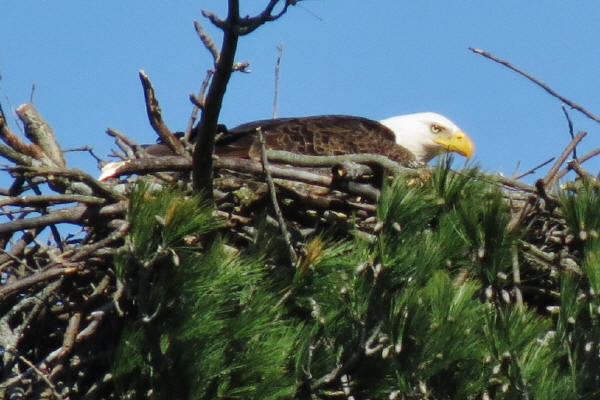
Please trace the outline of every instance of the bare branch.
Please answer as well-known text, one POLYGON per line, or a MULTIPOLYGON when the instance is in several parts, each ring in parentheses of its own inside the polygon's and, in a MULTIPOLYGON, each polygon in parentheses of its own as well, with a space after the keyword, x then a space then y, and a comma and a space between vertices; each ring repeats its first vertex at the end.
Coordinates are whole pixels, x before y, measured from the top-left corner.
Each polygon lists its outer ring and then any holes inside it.
MULTIPOLYGON (((600 147, 598 147, 578 159, 579 163, 580 164, 600 154, 600 147)), ((559 180, 571 170, 567 167, 564 167, 557 175, 555 180, 559 180)))
POLYGON ((261 13, 254 17, 246 17, 241 19, 239 34, 241 36, 246 35, 252 32, 258 28, 258 27, 267 22, 276 20, 286 13, 287 10, 290 5, 295 5, 297 0, 285 0, 285 3, 282 9, 279 13, 273 14, 274 7, 278 4, 280 0, 270 0, 267 6, 261 13))
POLYGON ((211 54, 214 60, 215 66, 219 58, 219 51, 216 46, 213 40, 208 33, 207 33, 199 22, 200 21, 194 21, 194 26, 197 34, 205 47, 211 54))
POLYGON ((271 198, 271 202, 285 243, 288 251, 288 255, 290 263, 290 267, 296 265, 298 258, 296 253, 292 245, 289 231, 287 229, 283 215, 279 206, 274 183, 268 168, 269 167, 265 142, 260 126, 257 130, 258 135, 261 146, 261 156, 263 169, 268 186, 271 198))
POLYGON ((556 158, 554 157, 551 158, 536 166, 517 176, 510 179, 518 180, 526 176, 534 173, 539 169, 543 167, 551 162, 556 158))
POLYGON ((54 384, 50 380, 43 372, 27 359, 21 355, 19 355, 19 360, 26 364, 30 368, 35 372, 38 377, 43 380, 52 392, 52 394, 56 399, 61 400, 65 399, 57 390, 54 384))
POLYGON ((203 10, 201 12, 203 16, 211 21, 214 25, 222 30, 224 30, 228 29, 228 26, 227 21, 219 19, 215 14, 209 11, 203 10))
POLYGON ((511 249, 513 278, 514 288, 517 306, 519 310, 522 310, 524 305, 523 302, 523 298, 521 290, 521 282, 519 261, 517 245, 513 245, 511 249))
POLYGON ((6 223, 0 224, 0 233, 5 233, 24 230, 34 228, 39 228, 60 223, 67 223, 82 224, 82 218, 88 209, 85 205, 80 204, 75 206, 59 210, 55 210, 41 216, 14 220, 6 223))
POLYGON ((5 297, 18 291, 24 290, 26 288, 43 281, 49 280, 53 278, 72 273, 77 271, 78 267, 70 266, 66 267, 61 265, 57 265, 52 267, 9 283, 0 287, 0 299, 4 299, 5 297))
POLYGON ((600 123, 600 117, 593 114, 579 105, 571 101, 565 97, 559 94, 544 83, 533 76, 514 66, 507 61, 497 57, 486 51, 470 47, 469 48, 472 52, 476 53, 503 65, 525 77, 539 86, 551 95, 557 98, 574 109, 578 110, 589 118, 599 123, 600 123))
POLYGON ((584 169, 576 159, 573 159, 567 163, 567 168, 568 168, 576 172, 579 177, 585 182, 592 183, 596 183, 597 185, 597 181, 595 177, 584 169))
POLYGON ((8 168, 9 171, 26 175, 45 176, 50 177, 49 181, 56 177, 64 177, 76 180, 85 184, 101 197, 109 199, 111 201, 117 201, 122 200, 126 197, 117 193, 85 172, 79 169, 52 167, 49 166, 39 167, 15 166, 17 167, 8 168))
MULTIPOLYGON (((574 130, 573 123, 564 104, 561 104, 561 108, 568 123, 569 133, 572 140, 574 139, 574 130)), ((573 151, 573 158, 576 159, 577 157, 576 148, 574 148, 573 151)))
POLYGON ((202 83, 201 88, 198 95, 190 94, 190 100, 194 105, 184 136, 184 141, 190 143, 192 139, 193 135, 193 129, 197 116, 199 110, 204 108, 205 102, 205 94, 211 79, 214 73, 214 69, 210 69, 206 71, 206 75, 202 83))
POLYGON ((332 167, 350 161, 363 164, 371 164, 378 165, 396 175, 402 175, 413 176, 417 174, 415 169, 404 167, 386 157, 379 154, 362 153, 360 154, 351 154, 336 156, 317 156, 305 155, 289 152, 277 150, 267 150, 268 160, 282 162, 304 167, 332 167))
POLYGON ((280 0, 270 0, 266 8, 257 16, 252 18, 248 17, 240 19, 239 8, 239 0, 228 0, 228 15, 226 21, 219 20, 214 14, 203 11, 203 15, 223 31, 223 41, 213 78, 206 98, 198 131, 198 137, 194 152, 193 184, 196 190, 204 192, 211 200, 213 195, 212 185, 213 171, 213 165, 212 156, 214 152, 215 138, 220 111, 223 99, 232 71, 237 70, 245 70, 247 63, 234 63, 234 59, 239 36, 250 33, 264 23, 278 18, 284 14, 290 5, 296 4, 296 0, 285 0, 285 4, 279 13, 273 15, 273 9, 280 0))
POLYGON ((224 35, 220 55, 202 112, 198 135, 193 157, 194 161, 193 176, 195 190, 204 192, 207 197, 212 199, 213 159, 216 132, 221 106, 227 85, 231 76, 239 35, 235 27, 239 26, 239 0, 229 0, 227 23, 228 29, 223 29, 224 35))
POLYGON ((236 71, 246 73, 250 73, 251 71, 247 69, 249 67, 250 63, 246 61, 241 61, 243 62, 234 62, 232 66, 232 71, 236 71))
POLYGON ((105 199, 99 197, 71 194, 61 194, 57 195, 47 195, 25 196, 16 196, 4 198, 0 198, 0 206, 11 205, 46 205, 67 203, 76 202, 88 204, 92 204, 101 205, 106 203, 105 199))
POLYGON ((273 110, 273 119, 278 118, 278 108, 279 86, 280 70, 281 62, 283 51, 283 44, 280 43, 277 47, 278 55, 275 67, 275 78, 274 87, 273 110))
POLYGON ((162 140, 175 154, 184 155, 186 154, 185 150, 182 144, 165 124, 162 118, 162 112, 157 99, 156 98, 154 90, 147 74, 143 70, 139 70, 139 75, 144 91, 144 95, 146 104, 146 108, 149 120, 152 127, 162 140))
POLYGON ((564 162, 579 142, 586 136, 587 132, 582 132, 578 133, 575 137, 567 146, 563 151, 545 177, 540 182, 545 186, 552 186, 555 181, 555 177, 560 167, 564 162))
POLYGON ((18 164, 25 165, 31 165, 34 159, 40 160, 46 157, 41 148, 35 144, 27 144, 20 139, 9 127, 4 114, 1 104, 0 105, 0 137, 9 147, 0 144, 0 155, 18 164))
POLYGON ((52 164, 64 167, 66 163, 63 153, 51 127, 43 118, 31 103, 27 103, 17 107, 16 112, 23 123, 25 128, 25 135, 34 143, 40 147, 45 155, 50 159, 52 164))

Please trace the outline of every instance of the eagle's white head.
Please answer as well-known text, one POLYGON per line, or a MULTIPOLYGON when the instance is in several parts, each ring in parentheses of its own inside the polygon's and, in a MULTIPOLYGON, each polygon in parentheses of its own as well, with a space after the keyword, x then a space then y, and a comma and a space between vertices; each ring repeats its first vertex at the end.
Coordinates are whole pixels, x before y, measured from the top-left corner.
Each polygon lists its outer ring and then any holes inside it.
POLYGON ((447 118, 439 114, 431 112, 417 113, 397 116, 378 121, 393 131, 396 137, 396 143, 404 147, 413 153, 418 161, 427 162, 440 153, 449 152, 456 152, 468 158, 471 157, 474 151, 474 145, 470 138, 454 123, 447 118))

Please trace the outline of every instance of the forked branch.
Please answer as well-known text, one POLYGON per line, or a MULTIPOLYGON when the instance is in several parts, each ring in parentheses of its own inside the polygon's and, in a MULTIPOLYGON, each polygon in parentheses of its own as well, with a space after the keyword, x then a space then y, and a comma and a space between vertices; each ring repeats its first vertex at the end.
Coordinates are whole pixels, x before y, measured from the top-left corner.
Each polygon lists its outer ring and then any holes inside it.
MULTIPOLYGON (((193 176, 195 190, 204 192, 207 197, 212 199, 212 189, 213 165, 212 156, 214 152, 215 138, 220 111, 227 85, 233 71, 238 70, 244 71, 248 63, 235 63, 235 55, 239 37, 251 32, 266 22, 275 20, 283 15, 287 10, 289 6, 295 4, 297 0, 286 0, 282 10, 277 13, 273 13, 276 6, 281 0, 270 0, 264 10, 256 16, 240 18, 239 0, 228 0, 228 14, 226 20, 222 20, 211 13, 203 11, 203 15, 224 32, 221 49, 216 60, 215 71, 211 81, 207 96, 203 103, 202 114, 198 129, 198 135, 193 157, 194 161, 193 176)), ((215 46, 210 46, 209 50, 213 56, 217 55, 215 46)), ((200 37, 204 44, 211 43, 208 39, 200 37)))

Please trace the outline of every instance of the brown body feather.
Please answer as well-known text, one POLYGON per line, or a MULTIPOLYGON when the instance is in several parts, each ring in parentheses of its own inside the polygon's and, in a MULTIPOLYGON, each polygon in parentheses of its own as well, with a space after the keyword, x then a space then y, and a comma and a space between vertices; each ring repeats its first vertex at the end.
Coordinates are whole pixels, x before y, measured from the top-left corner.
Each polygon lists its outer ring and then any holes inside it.
POLYGON ((266 147, 273 150, 282 150, 309 155, 341 155, 346 154, 369 153, 381 154, 402 164, 406 164, 415 159, 414 155, 409 151, 396 143, 394 133, 379 122, 360 117, 337 115, 316 116, 295 118, 286 118, 256 121, 241 125, 230 130, 216 144, 215 151, 216 155, 256 159, 260 159, 260 144, 256 128, 261 128, 265 139, 266 147))

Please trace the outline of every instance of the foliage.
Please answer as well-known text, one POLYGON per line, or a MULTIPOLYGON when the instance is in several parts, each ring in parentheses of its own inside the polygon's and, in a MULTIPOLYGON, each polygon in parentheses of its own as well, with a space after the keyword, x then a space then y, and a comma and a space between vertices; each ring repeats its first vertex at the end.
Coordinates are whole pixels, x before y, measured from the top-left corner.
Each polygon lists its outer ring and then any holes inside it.
POLYGON ((259 399, 348 397, 382 399, 482 399, 565 399, 594 398, 599 395, 599 314, 600 254, 598 193, 592 189, 561 197, 560 206, 577 239, 573 245, 583 261, 581 273, 569 271, 560 272, 560 296, 555 304, 532 304, 526 296, 524 306, 512 300, 515 288, 509 277, 513 274, 513 253, 525 231, 508 228, 511 215, 500 190, 485 180, 475 168, 453 173, 444 160, 430 177, 416 183, 398 179, 385 183, 376 215, 382 225, 373 243, 354 235, 323 231, 306 240, 299 262, 293 270, 280 261, 281 244, 268 224, 259 225, 258 242, 244 250, 231 251, 229 237, 219 237, 210 207, 194 196, 189 198, 173 189, 155 193, 142 186, 132 194, 127 251, 118 258, 122 278, 138 289, 132 300, 130 323, 122 337, 120 355, 113 370, 123 392, 142 398, 150 393, 160 398, 252 398, 259 399))

